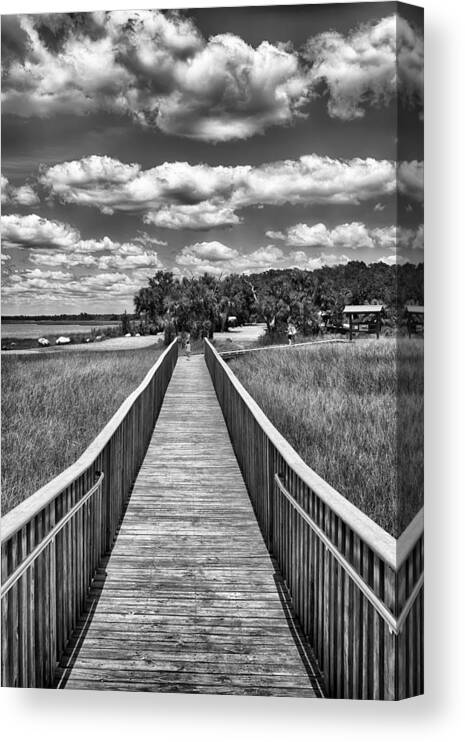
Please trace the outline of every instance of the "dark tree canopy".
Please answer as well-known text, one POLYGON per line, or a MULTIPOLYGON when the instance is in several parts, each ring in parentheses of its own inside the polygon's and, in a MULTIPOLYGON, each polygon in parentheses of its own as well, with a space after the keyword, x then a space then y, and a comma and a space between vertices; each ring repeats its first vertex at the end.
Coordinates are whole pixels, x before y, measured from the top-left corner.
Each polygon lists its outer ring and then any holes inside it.
POLYGON ((423 264, 388 265, 384 263, 366 263, 358 261, 352 261, 346 264, 306 271, 297 268, 267 271, 251 275, 235 274, 218 277, 208 274, 200 276, 179 278, 169 271, 158 271, 134 297, 135 311, 157 330, 165 329, 171 338, 177 332, 189 331, 193 337, 212 336, 215 331, 227 329, 229 317, 234 316, 238 324, 254 321, 264 321, 270 334, 281 331, 290 320, 305 335, 316 331, 322 312, 334 322, 340 321, 344 304, 385 304, 388 320, 397 324, 406 303, 423 304, 423 264))

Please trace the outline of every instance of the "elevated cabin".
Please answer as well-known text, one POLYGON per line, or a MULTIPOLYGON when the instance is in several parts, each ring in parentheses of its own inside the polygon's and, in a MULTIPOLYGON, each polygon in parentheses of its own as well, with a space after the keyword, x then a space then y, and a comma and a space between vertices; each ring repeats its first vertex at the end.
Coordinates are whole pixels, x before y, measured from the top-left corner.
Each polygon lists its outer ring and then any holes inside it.
POLYGON ((349 319, 343 322, 343 328, 349 332, 350 340, 352 340, 354 332, 361 333, 376 333, 377 338, 379 338, 381 329, 381 319, 384 314, 384 305, 346 305, 343 311, 343 316, 349 319))
POLYGON ((405 307, 406 315, 408 332, 409 338, 413 334, 424 334, 424 306, 414 305, 408 305, 405 307))

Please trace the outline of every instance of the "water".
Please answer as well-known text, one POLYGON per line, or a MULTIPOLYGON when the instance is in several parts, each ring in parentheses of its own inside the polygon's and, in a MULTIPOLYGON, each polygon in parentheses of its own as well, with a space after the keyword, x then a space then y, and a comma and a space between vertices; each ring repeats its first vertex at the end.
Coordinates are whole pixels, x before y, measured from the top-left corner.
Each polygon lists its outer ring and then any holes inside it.
POLYGON ((9 338, 36 339, 50 335, 67 335, 75 333, 81 333, 90 335, 92 327, 96 329, 106 327, 118 325, 118 322, 106 322, 100 323, 78 324, 30 322, 24 323, 2 323, 1 328, 1 335, 2 339, 9 338))

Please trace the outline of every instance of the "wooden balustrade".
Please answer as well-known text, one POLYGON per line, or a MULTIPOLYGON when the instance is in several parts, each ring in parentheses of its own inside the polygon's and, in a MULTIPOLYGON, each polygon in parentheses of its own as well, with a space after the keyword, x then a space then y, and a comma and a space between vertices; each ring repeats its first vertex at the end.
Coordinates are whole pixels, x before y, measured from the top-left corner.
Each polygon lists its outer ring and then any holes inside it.
POLYGON ((205 340, 205 357, 259 524, 270 553, 275 557, 288 587, 296 614, 320 664, 330 697, 400 700, 423 692, 423 510, 418 514, 397 541, 338 493, 311 469, 274 427, 210 343, 205 340))
POLYGON ((175 339, 160 357, 139 386, 125 401, 102 431, 75 463, 2 518, 2 602, 2 686, 47 687, 52 685, 57 664, 85 607, 86 598, 97 568, 111 548, 135 478, 145 455, 178 354, 178 344, 175 339))

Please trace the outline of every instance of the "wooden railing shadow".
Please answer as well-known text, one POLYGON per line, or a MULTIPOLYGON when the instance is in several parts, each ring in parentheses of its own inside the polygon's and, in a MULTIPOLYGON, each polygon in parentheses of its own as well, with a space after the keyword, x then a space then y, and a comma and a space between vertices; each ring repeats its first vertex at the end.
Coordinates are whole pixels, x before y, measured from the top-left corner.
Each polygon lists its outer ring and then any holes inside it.
POLYGON ((108 555, 102 562, 100 566, 96 571, 95 577, 98 578, 98 587, 91 585, 93 595, 82 614, 80 622, 84 623, 80 629, 76 629, 63 653, 66 658, 66 667, 62 668, 58 667, 56 671, 53 684, 58 689, 66 688, 66 683, 72 671, 91 624, 104 588, 107 574, 105 568, 111 555, 108 555))
POLYGON ((317 697, 326 697, 327 695, 324 685, 324 680, 316 659, 306 637, 303 632, 298 619, 292 607, 291 597, 277 566, 276 560, 272 559, 274 570, 273 578, 275 583, 277 593, 280 600, 285 618, 296 647, 298 651, 312 687, 317 697))

